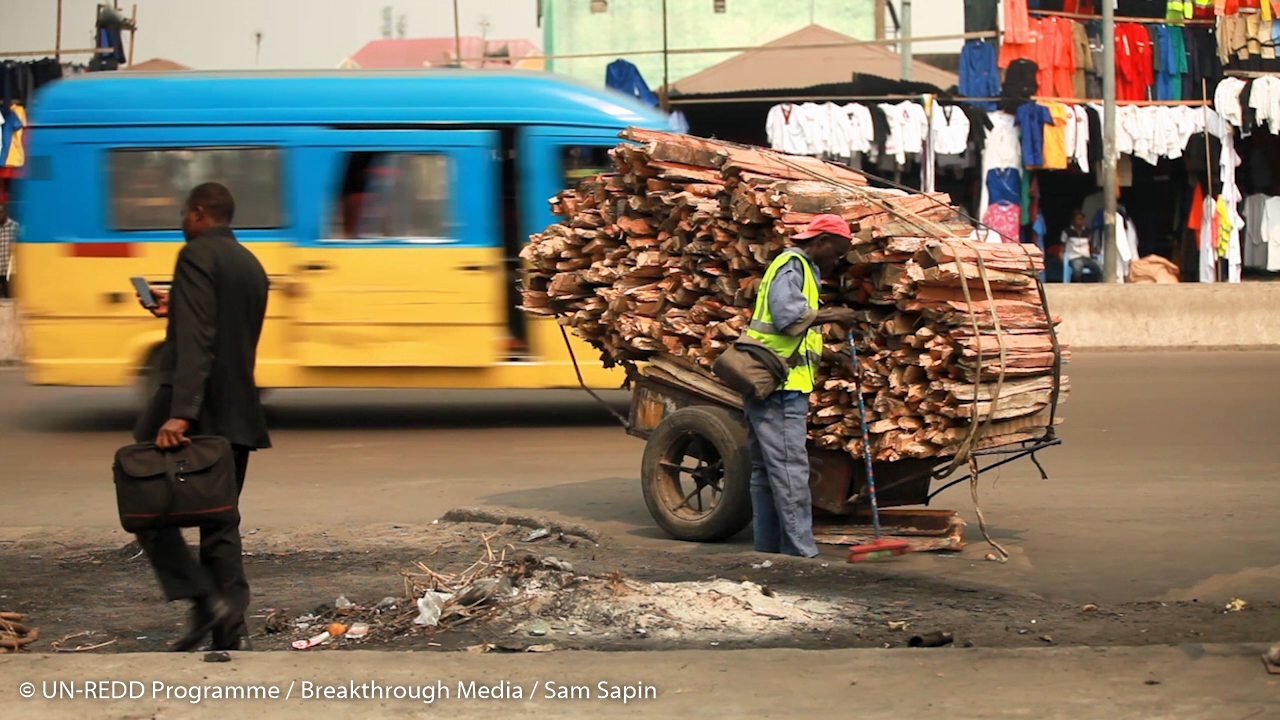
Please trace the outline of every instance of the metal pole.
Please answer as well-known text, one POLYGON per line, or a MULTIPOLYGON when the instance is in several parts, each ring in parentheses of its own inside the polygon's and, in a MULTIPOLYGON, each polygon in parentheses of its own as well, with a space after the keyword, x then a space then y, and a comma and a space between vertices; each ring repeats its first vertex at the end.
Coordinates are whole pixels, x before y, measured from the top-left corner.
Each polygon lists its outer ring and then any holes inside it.
POLYGON ((458 0, 453 0, 453 15, 455 31, 455 61, 460 68, 462 64, 462 59, 460 35, 460 30, 458 6, 458 0))
POLYGON ((661 109, 665 112, 670 112, 669 97, 669 66, 668 43, 668 5, 667 0, 663 0, 662 7, 663 54, 663 83, 661 97, 661 109))
POLYGON ((912 80, 912 48, 911 44, 912 30, 912 13, 911 0, 902 0, 901 7, 901 36, 904 41, 900 46, 900 53, 901 67, 900 72, 901 80, 908 81, 912 80))
POLYGON ((55 61, 60 62, 61 48, 62 23, 63 7, 63 0, 57 0, 57 7, 56 37, 55 44, 55 61))
POLYGON ((1119 264, 1116 231, 1116 218, 1118 183, 1116 168, 1117 154, 1115 139, 1116 107, 1115 24, 1113 2, 1103 1, 1103 43, 1104 47, 1103 68, 1103 91, 1104 111, 1103 124, 1104 146, 1103 171, 1104 215, 1103 219, 1104 243, 1104 280, 1109 283, 1119 282, 1119 264))

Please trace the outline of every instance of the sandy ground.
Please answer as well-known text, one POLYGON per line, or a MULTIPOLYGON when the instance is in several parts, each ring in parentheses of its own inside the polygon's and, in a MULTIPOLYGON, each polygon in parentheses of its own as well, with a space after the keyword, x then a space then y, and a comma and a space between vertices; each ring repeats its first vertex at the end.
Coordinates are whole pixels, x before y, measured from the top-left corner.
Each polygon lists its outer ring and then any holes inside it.
POLYGON ((209 718, 215 713, 246 712, 277 719, 418 717, 441 711, 458 718, 625 718, 826 717, 839 712, 866 719, 910 717, 1088 719, 1260 720, 1280 715, 1278 682, 1261 672, 1256 649, 1207 645, 1172 648, 995 650, 813 651, 779 650, 675 651, 661 654, 568 652, 539 655, 430 655, 398 653, 242 654, 227 664, 206 664, 193 655, 41 656, 0 657, 0 706, 9 720, 86 717, 114 720, 209 718), (189 701, 180 697, 194 688, 205 697, 228 687, 274 689, 278 699, 189 701), (421 700, 364 699, 368 684, 421 692, 426 685, 437 697, 427 710, 421 700), (105 701, 83 698, 85 680, 118 681, 117 692, 141 696, 105 701), (502 699, 458 698, 474 684, 496 689, 502 699), (361 699, 313 699, 324 687, 351 692, 353 684, 361 699), (613 686, 649 694, 649 699, 610 699, 613 686), (555 694, 583 687, 590 699, 556 699, 555 694), (44 692, 77 691, 76 699, 44 699, 44 692), (37 697, 23 700, 21 682, 37 697))

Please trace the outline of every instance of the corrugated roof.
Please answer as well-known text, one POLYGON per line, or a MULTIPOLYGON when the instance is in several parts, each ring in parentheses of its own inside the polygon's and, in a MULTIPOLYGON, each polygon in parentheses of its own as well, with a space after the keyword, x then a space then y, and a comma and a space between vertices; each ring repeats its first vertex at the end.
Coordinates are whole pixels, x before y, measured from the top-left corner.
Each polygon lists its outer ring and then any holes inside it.
MULTIPOLYGON (((849 82, 856 73, 897 80, 900 73, 900 56, 883 45, 853 45, 844 47, 797 48, 792 50, 747 51, 672 84, 672 96, 717 94, 776 89, 792 89, 832 83, 849 82)), ((766 44, 769 47, 850 41, 854 38, 817 25, 811 25, 766 44)), ((946 89, 958 83, 958 76, 919 61, 912 61, 912 80, 946 89)))
POLYGON ((462 57, 468 59, 486 57, 486 52, 493 58, 484 62, 464 62, 464 66, 469 68, 492 67, 512 67, 525 57, 539 53, 538 48, 526 39, 486 40, 477 36, 463 36, 457 41, 452 37, 389 39, 380 39, 369 42, 344 62, 343 66, 371 69, 416 68, 449 66, 457 57, 456 53, 460 44, 462 57))
POLYGON ((156 72, 167 72, 191 70, 189 67, 168 59, 162 58, 153 58, 145 61, 136 63, 130 67, 122 68, 131 71, 156 72))

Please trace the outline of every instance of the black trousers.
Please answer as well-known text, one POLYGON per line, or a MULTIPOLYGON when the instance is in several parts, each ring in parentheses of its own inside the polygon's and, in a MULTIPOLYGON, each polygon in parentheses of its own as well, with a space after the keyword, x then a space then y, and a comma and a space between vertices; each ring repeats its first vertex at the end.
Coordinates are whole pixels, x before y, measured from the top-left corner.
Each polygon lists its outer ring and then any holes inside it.
MULTIPOLYGON (((243 565, 242 542, 239 524, 219 523, 199 526, 200 538, 198 561, 192 554, 178 527, 137 533, 137 537, 156 573, 168 601, 202 597, 216 593, 222 595, 235 611, 234 619, 224 627, 214 628, 213 637, 214 646, 230 645, 239 637, 248 635, 244 617, 250 601, 250 591, 243 565)), ((238 490, 243 491, 250 449, 241 446, 234 446, 238 490)))

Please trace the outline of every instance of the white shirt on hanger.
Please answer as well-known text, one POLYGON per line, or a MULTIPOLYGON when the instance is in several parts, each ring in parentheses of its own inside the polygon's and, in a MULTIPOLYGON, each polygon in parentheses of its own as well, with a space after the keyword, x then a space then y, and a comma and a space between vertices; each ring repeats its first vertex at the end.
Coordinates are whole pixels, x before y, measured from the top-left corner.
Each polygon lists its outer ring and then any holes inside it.
POLYGON ((1265 76, 1254 79, 1248 105, 1256 111, 1256 119, 1259 126, 1266 124, 1272 135, 1280 134, 1280 78, 1273 76, 1265 76))
POLYGON ((1135 132, 1139 131, 1135 112, 1137 107, 1129 105, 1118 105, 1115 110, 1116 114, 1115 123, 1115 149, 1118 155, 1133 154, 1135 146, 1135 132))
POLYGON ((1280 197, 1269 197, 1265 202, 1263 217, 1262 237, 1266 242, 1267 258, 1266 269, 1271 272, 1280 271, 1280 197))
POLYGON ((766 132, 772 149, 793 154, 806 154, 807 146, 805 131, 802 125, 798 106, 789 103, 772 106, 767 116, 766 123, 766 132))
POLYGON ((836 156, 850 156, 851 136, 851 127, 848 116, 841 107, 833 103, 826 103, 820 106, 824 114, 825 135, 823 151, 836 156))
POLYGON ((1214 96, 1214 107, 1228 123, 1235 127, 1241 127, 1243 123, 1240 94, 1247 81, 1238 78, 1228 77, 1220 81, 1214 96))
POLYGON ((932 139, 935 153, 942 155, 961 155, 967 150, 970 125, 968 117, 959 106, 945 106, 935 101, 932 112, 932 139))
POLYGON ((902 111, 894 104, 883 103, 878 106, 884 112, 888 126, 888 132, 885 144, 885 154, 893 157, 899 165, 906 161, 903 142, 902 111))
POLYGON ((1083 106, 1077 105, 1067 105, 1073 115, 1068 125, 1072 130, 1073 142, 1068 144, 1067 150, 1081 171, 1086 172, 1090 171, 1089 158, 1089 144, 1090 136, 1087 112, 1083 106))
POLYGON ((825 113, 819 104, 810 102, 800 105, 798 109, 799 119, 804 136, 805 150, 800 154, 819 155, 824 152, 827 132, 825 113))
POLYGON ((864 105, 853 103, 843 107, 849 122, 851 132, 850 137, 850 153, 870 153, 874 143, 874 126, 870 109, 864 105))
POLYGON ((1014 116, 1001 110, 989 114, 988 118, 993 125, 987 132, 983 155, 984 174, 991 169, 1008 168, 1022 168, 1022 159, 1020 139, 1014 116))
POLYGON ((1217 233, 1213 219, 1217 209, 1216 200, 1211 196, 1207 196, 1204 200, 1202 208, 1202 222, 1199 234, 1199 245, 1200 249, 1199 258, 1199 282, 1217 282, 1217 255, 1216 251, 1217 233))
POLYGON ((923 152, 923 146, 928 127, 928 117, 925 113, 922 104, 912 101, 903 101, 895 106, 901 115, 901 136, 904 153, 917 154, 923 152))

